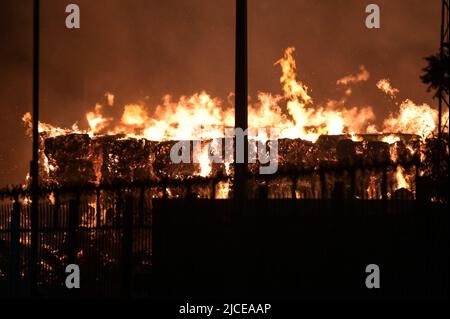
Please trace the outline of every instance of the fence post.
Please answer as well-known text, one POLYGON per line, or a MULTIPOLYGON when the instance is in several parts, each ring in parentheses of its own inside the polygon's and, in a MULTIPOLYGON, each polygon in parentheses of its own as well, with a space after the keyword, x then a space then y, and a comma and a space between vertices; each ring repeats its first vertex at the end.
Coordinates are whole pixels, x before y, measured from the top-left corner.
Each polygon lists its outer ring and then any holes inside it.
POLYGON ((211 192, 211 196, 210 194, 212 200, 216 199, 216 186, 217 184, 215 180, 212 180, 211 183, 212 186, 210 187, 212 187, 211 192))
POLYGON ((15 195, 11 219, 11 239, 10 243, 11 245, 10 250, 11 248, 10 272, 9 270, 11 289, 11 294, 14 298, 19 295, 20 279, 20 216, 21 206, 18 199, 18 195, 15 195))
POLYGON ((121 225, 121 218, 125 218, 123 217, 122 206, 123 208, 122 198, 122 191, 119 187, 116 192, 116 199, 115 216, 114 225, 118 227, 122 226, 121 225), (121 215, 122 213, 122 217, 121 215))
POLYGON ((351 188, 351 200, 353 200, 355 199, 356 191, 356 169, 353 165, 350 170, 351 188))
POLYGON ((320 174, 321 192, 321 199, 323 199, 327 198, 327 190, 326 179, 325 172, 323 167, 319 167, 320 171, 319 174, 320 174))
POLYGON ((414 167, 415 173, 414 179, 415 189, 415 196, 414 200, 418 200, 419 199, 418 188, 418 182, 420 178, 420 172, 418 164, 419 163, 415 163, 414 167))
POLYGON ((161 184, 163 188, 163 199, 168 199, 168 193, 167 191, 168 185, 165 179, 164 178, 161 184))
POLYGON ((76 235, 77 229, 79 225, 79 218, 80 198, 78 194, 75 200, 69 200, 69 221, 68 244, 68 264, 74 264, 76 260, 76 256, 77 244, 76 235))
POLYGON ((130 297, 132 285, 132 261, 133 253, 132 255, 133 241, 133 198, 128 194, 125 201, 125 208, 123 212, 124 221, 123 226, 122 249, 122 274, 121 293, 122 297, 130 297))
POLYGON ((145 189, 143 185, 140 189, 139 198, 139 225, 144 225, 144 215, 145 197, 145 189))
POLYGON ((296 174, 295 176, 292 177, 292 182, 291 195, 291 199, 296 199, 296 191, 298 178, 296 174))
POLYGON ((101 226, 101 213, 100 196, 100 188, 97 188, 96 191, 96 228, 100 228, 101 226))
POLYGON ((55 229, 58 228, 59 223, 60 203, 60 199, 59 192, 57 191, 54 192, 55 200, 55 201, 53 213, 53 226, 55 229))
POLYGON ((382 169, 382 182, 381 186, 382 194, 382 198, 383 200, 387 200, 388 199, 387 192, 387 174, 388 166, 384 165, 382 169))

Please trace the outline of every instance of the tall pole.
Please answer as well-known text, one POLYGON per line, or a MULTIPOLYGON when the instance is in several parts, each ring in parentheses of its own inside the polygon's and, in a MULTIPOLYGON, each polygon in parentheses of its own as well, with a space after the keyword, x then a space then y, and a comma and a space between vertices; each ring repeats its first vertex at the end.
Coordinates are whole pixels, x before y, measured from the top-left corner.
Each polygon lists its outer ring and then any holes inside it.
MULTIPOLYGON (((442 85, 440 82, 440 85, 438 89, 438 95, 439 93, 438 100, 438 138, 439 144, 441 141, 442 135, 442 98, 443 100, 442 91, 442 85)), ((445 12, 445 0, 442 0, 441 16, 441 20, 440 41, 440 49, 439 53, 440 55, 440 59, 442 62, 443 54, 443 34, 444 30, 445 12)), ((440 149, 439 152, 441 151, 440 149)))
MULTIPOLYGON (((247 0, 236 0, 236 35, 235 58, 235 129, 241 128, 244 132, 248 126, 248 114, 247 71, 247 0)), ((234 186, 233 193, 238 202, 241 202, 247 198, 247 189, 248 149, 248 141, 247 134, 244 135, 244 163, 237 163, 236 158, 238 147, 235 142, 234 170, 234 186)))
POLYGON ((40 0, 33 0, 33 114, 32 118, 33 122, 32 131, 33 135, 32 140, 32 161, 30 167, 32 199, 31 224, 31 252, 29 261, 30 281, 31 295, 37 295, 38 251, 38 206, 39 196, 38 192, 39 184, 39 133, 38 129, 39 121, 39 72, 40 50, 40 0))
MULTIPOLYGON (((445 45, 449 45, 450 41, 450 12, 450 0, 442 0, 441 16, 440 53, 440 60, 443 61, 445 52, 445 45)), ((449 98, 444 87, 446 84, 441 81, 438 90, 439 115, 438 124, 438 140, 441 141, 442 139, 443 128, 442 121, 443 110, 442 110, 444 102, 449 107, 449 98)))

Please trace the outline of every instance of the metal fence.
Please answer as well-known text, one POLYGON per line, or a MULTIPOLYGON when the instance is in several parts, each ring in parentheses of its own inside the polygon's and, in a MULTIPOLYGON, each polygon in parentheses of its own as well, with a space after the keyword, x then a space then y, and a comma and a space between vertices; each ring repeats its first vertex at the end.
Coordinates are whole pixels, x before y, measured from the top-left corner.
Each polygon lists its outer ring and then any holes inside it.
MULTIPOLYGON (((119 295, 130 293, 131 275, 145 276, 151 267, 151 205, 146 188, 132 189, 119 187, 114 191, 97 189, 93 192, 63 193, 54 192, 42 196, 39 204, 38 257, 37 273, 39 291, 44 295, 57 295, 65 292, 65 267, 69 264, 78 264, 83 271, 84 289, 95 295, 119 295)), ((0 241, 1 245, 0 284, 1 295, 26 295, 30 267, 31 229, 31 209, 25 197, 15 194, 10 203, 3 203, 0 209, 0 241)))
MULTIPOLYGON (((106 185, 87 185, 67 187, 49 187, 40 189, 39 214, 39 228, 34 231, 31 227, 30 192, 21 188, 0 192, 0 296, 26 296, 29 290, 30 255, 32 231, 38 232, 38 256, 37 273, 39 293, 45 296, 61 296, 77 294, 76 290, 65 289, 65 267, 69 264, 78 264, 83 272, 83 296, 148 296, 152 278, 152 219, 154 199, 187 198, 203 198, 216 199, 223 198, 224 183, 230 187, 231 182, 227 176, 217 176, 213 178, 194 177, 183 180, 166 180, 110 184, 106 185)), ((329 200, 346 198, 352 200, 371 199, 375 200, 402 199, 410 201, 418 198, 417 191, 419 168, 416 163, 403 163, 401 167, 407 172, 411 190, 396 193, 397 183, 395 175, 399 166, 393 165, 354 167, 323 167, 312 170, 298 170, 263 176, 252 176, 249 180, 249 198, 277 198, 329 200)), ((227 197, 233 195, 226 192, 227 197)))

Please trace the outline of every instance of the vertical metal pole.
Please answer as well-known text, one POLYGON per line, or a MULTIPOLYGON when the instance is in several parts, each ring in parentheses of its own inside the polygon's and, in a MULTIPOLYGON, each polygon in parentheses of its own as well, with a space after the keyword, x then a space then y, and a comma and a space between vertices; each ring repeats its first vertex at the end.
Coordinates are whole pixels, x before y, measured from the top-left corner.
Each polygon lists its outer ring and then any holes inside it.
POLYGON ((68 264, 76 264, 76 255, 78 247, 77 232, 80 222, 80 194, 76 194, 76 199, 71 200, 69 203, 69 227, 67 245, 67 256, 68 256, 67 260, 68 264))
POLYGON ((101 212, 100 195, 100 188, 97 188, 96 193, 96 227, 97 229, 101 227, 101 212))
POLYGON ((39 133, 38 129, 39 117, 39 79, 40 27, 40 0, 33 0, 33 114, 32 118, 33 122, 32 133, 33 131, 32 150, 32 160, 30 169, 32 194, 31 235, 31 253, 29 261, 30 263, 29 268, 30 274, 31 292, 32 296, 37 294, 38 252, 38 203, 39 197, 38 193, 39 183, 39 170, 38 165, 39 153, 39 133))
POLYGON ((14 201, 12 214, 11 219, 11 243, 10 247, 11 249, 10 272, 11 292, 11 296, 16 298, 20 296, 20 282, 21 278, 20 275, 20 221, 21 205, 19 201, 19 196, 16 194, 14 197, 14 201))
MULTIPOLYGON (((440 183, 441 177, 441 164, 445 151, 445 144, 443 141, 443 132, 444 130, 442 121, 443 111, 443 102, 447 102, 446 103, 448 107, 448 93, 446 98, 445 82, 440 81, 438 91, 438 153, 436 159, 436 175, 440 183)), ((450 4, 449 0, 442 0, 441 17, 440 44, 439 56, 441 63, 444 59, 444 46, 449 44, 450 38, 449 29, 450 17, 449 8, 450 4)))
MULTIPOLYGON (((248 117, 247 68, 247 0, 236 0, 236 31, 235 64, 235 128, 240 128, 245 131, 248 126, 248 117)), ((246 187, 247 179, 248 151, 248 139, 246 134, 244 140, 244 163, 237 163, 236 158, 236 153, 238 149, 235 138, 235 149, 234 166, 235 170, 234 174, 234 196, 239 202, 247 198, 247 191, 246 187)))
MULTIPOLYGON (((449 47, 450 45, 450 0, 444 0, 444 11, 446 12, 446 16, 444 19, 445 26, 444 28, 443 43, 445 42, 449 47)), ((450 96, 448 91, 446 97, 445 103, 446 102, 447 107, 449 107, 450 100, 450 96)), ((450 145, 450 133, 448 137, 448 145, 450 145)), ((450 124, 449 127, 450 129, 450 124)))
POLYGON ((132 277, 133 239, 133 218, 134 214, 133 203, 133 198, 127 194, 125 201, 125 208, 123 212, 123 221, 122 228, 123 232, 122 243, 122 252, 121 269, 122 273, 121 292, 121 297, 127 298, 131 296, 132 284, 132 277))
MULTIPOLYGON (((442 146, 441 141, 442 143, 442 108, 443 92, 443 88, 444 84, 440 83, 439 89, 438 104, 439 102, 438 110, 439 112, 438 117, 439 115, 438 124, 438 136, 439 145, 440 149, 442 146)), ((445 13, 445 4, 446 0, 442 0, 441 17, 441 29, 440 34, 441 32, 440 41, 440 60, 442 61, 444 57, 444 41, 445 35, 444 37, 445 13)), ((439 158, 440 156, 441 148, 440 150, 439 148, 439 158)), ((439 163, 440 165, 440 160, 439 163)))

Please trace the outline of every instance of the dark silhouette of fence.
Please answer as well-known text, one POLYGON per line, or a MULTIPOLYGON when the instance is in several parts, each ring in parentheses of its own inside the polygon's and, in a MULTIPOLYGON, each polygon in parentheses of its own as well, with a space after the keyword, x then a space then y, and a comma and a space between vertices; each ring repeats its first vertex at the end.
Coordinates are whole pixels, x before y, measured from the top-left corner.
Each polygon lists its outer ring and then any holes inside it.
POLYGON ((411 191, 394 189, 396 165, 376 165, 360 167, 323 167, 312 170, 281 171, 274 175, 250 177, 248 189, 250 200, 239 206, 232 200, 217 200, 217 185, 229 179, 223 175, 213 179, 195 177, 184 180, 167 180, 64 187, 43 187, 40 191, 38 229, 31 229, 31 211, 28 191, 18 188, 1 192, 0 217, 0 296, 27 296, 30 291, 30 255, 32 232, 37 232, 38 244, 37 286, 39 295, 56 297, 123 296, 165 298, 191 296, 204 296, 206 290, 210 296, 272 296, 297 297, 326 295, 332 297, 334 293, 344 296, 361 295, 362 267, 374 259, 389 265, 388 278, 396 281, 387 295, 439 297, 448 293, 448 226, 447 203, 431 203, 429 187, 422 187, 415 163, 402 163, 403 167, 411 173, 411 191), (66 289, 65 284, 65 267, 73 262, 81 268, 81 289, 66 289), (378 180, 371 199, 367 198, 367 186, 372 175, 378 180), (419 277, 412 286, 408 280, 411 276, 419 277), (331 266, 331 273, 339 273, 339 281, 328 272, 331 266), (406 294, 400 287, 414 287, 406 294))

